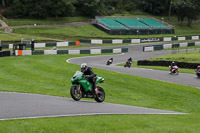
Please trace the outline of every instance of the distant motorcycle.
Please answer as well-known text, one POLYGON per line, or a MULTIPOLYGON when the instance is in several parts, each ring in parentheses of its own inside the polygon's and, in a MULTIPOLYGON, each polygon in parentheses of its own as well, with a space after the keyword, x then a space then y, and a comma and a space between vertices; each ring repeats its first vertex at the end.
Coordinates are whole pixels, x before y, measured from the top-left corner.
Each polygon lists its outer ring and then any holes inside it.
POLYGON ((200 78, 200 69, 195 69, 196 74, 197 78, 200 78))
POLYGON ((132 63, 132 61, 127 61, 124 65, 125 69, 126 67, 130 68, 132 63))
POLYGON ((170 67, 172 66, 169 66, 170 70, 169 74, 174 74, 178 75, 179 73, 178 68, 179 70, 178 66, 173 66, 173 68, 170 67))
POLYGON ((107 65, 109 65, 113 63, 113 58, 112 58, 108 60, 106 64, 107 65))

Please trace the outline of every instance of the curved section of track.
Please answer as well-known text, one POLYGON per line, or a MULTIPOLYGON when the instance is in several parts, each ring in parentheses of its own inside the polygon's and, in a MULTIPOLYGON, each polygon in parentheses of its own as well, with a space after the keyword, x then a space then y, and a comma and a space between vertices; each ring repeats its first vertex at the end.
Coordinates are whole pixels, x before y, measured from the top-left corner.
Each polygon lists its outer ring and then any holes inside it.
MULTIPOLYGON (((0 92, 0 120, 13 119, 35 118, 44 117, 54 117, 71 116, 90 115, 113 114, 185 114, 183 113, 154 109, 139 107, 123 105, 107 103, 100 103, 82 100, 78 102, 70 98, 66 98, 54 96, 41 95, 37 94, 18 93, 6 92, 0 92)), ((130 68, 130 69, 112 65, 108 66, 105 65, 106 61, 111 57, 115 58, 114 59, 114 63, 118 63, 126 61, 130 56, 135 60, 147 59, 151 57, 157 56, 169 53, 171 51, 146 52, 142 52, 141 46, 129 46, 129 52, 125 54, 114 55, 110 55, 87 57, 75 58, 67 60, 71 63, 78 64, 85 62, 89 64, 90 66, 107 70, 140 76, 153 79, 162 80, 167 82, 171 82, 198 87, 200 87, 199 80, 195 79, 195 76, 190 74, 181 74, 177 76, 172 76, 168 74, 168 72, 159 71, 137 68, 130 68)))
POLYGON ((46 117, 53 117, 74 116, 90 115, 115 114, 182 114, 184 113, 179 113, 177 112, 154 109, 139 107, 123 105, 107 103, 99 103, 90 101, 86 101, 82 100, 78 102, 70 98, 66 98, 53 96, 44 95, 32 94, 20 93, 4 92, 0 92, 0 120, 15 119, 35 118, 46 117))
POLYGON ((122 55, 123 54, 117 55, 110 55, 85 57, 73 58, 68 60, 69 63, 77 64, 79 65, 84 62, 88 64, 88 65, 92 67, 99 68, 116 72, 124 73, 147 78, 163 81, 172 83, 184 85, 191 86, 195 87, 200 88, 200 82, 198 78, 193 74, 189 74, 181 73, 178 75, 169 75, 168 72, 164 71, 155 70, 139 68, 124 68, 119 66, 115 66, 115 64, 120 64, 118 63, 125 62, 128 58, 132 57, 133 60, 141 60, 148 59, 152 57, 160 56, 161 55, 168 54, 172 51, 163 51, 147 52, 143 52, 142 50, 142 46, 136 46, 132 45, 134 46, 129 46, 129 52, 122 55), (114 59, 113 65, 107 66, 105 65, 108 59, 110 58, 113 57, 114 59))

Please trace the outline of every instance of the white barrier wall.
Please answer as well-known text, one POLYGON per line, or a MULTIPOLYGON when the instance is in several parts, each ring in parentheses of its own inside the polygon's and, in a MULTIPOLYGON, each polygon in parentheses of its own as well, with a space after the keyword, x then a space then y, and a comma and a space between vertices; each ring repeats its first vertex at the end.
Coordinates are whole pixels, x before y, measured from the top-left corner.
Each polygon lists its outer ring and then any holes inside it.
POLYGON ((131 43, 140 43, 140 39, 131 39, 131 43))
POLYGON ((117 48, 119 49, 113 49, 113 53, 121 53, 122 52, 121 48, 117 48))
POLYGON ((53 54, 57 54, 57 50, 44 50, 44 55, 53 54))
POLYGON ((32 51, 30 50, 23 50, 22 53, 22 55, 32 55, 32 51))
POLYGON ((192 40, 195 40, 199 39, 199 36, 192 36, 192 40))
POLYGON ((47 45, 44 43, 36 43, 35 42, 34 47, 37 48, 45 47, 47 45))
POLYGON ((18 56, 18 50, 15 50, 15 55, 18 56))
POLYGON ((164 37, 163 41, 171 41, 171 37, 164 37))
POLYGON ((80 54, 80 50, 69 50, 69 52, 68 50, 69 54, 80 54))
POLYGON ((153 46, 151 47, 144 47, 144 51, 154 51, 154 47, 153 46))
POLYGON ((91 49, 90 52, 92 54, 101 54, 101 49, 91 49))
POLYGON ((115 44, 122 44, 123 42, 123 40, 121 40, 115 39, 117 40, 112 40, 112 43, 115 44))
POLYGON ((57 42, 57 46, 68 46, 68 42, 57 42))
POLYGON ((195 42, 195 46, 200 46, 200 40, 199 42, 195 42))
POLYGON ((91 43, 94 44, 103 44, 103 40, 91 40, 91 43))
POLYGON ((163 49, 167 49, 172 48, 172 44, 164 44, 163 47, 163 49))
POLYGON ((184 37, 178 37, 178 40, 186 40, 186 38, 184 37))
POLYGON ((9 49, 13 49, 13 44, 9 44, 9 49))
POLYGON ((187 47, 188 45, 188 43, 180 43, 180 47, 187 47))

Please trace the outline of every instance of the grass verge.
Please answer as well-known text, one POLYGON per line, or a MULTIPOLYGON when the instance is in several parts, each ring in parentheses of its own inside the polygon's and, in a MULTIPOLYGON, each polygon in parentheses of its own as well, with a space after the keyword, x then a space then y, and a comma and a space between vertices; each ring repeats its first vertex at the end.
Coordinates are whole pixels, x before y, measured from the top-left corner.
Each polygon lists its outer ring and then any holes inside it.
MULTIPOLYGON (((106 102, 121 104, 132 105, 177 111, 191 113, 188 115, 119 115, 97 116, 70 117, 58 118, 42 118, 36 119, 14 120, 0 121, 0 132, 19 133, 47 132, 49 133, 58 132, 62 133, 67 132, 111 132, 160 132, 164 133, 173 132, 197 133, 200 129, 200 117, 199 113, 200 107, 200 90, 196 88, 169 83, 123 74, 93 68, 96 74, 105 78, 105 83, 100 85, 105 89, 106 95, 106 102)), ((0 58, 0 74, 0 90, 5 91, 24 92, 70 97, 69 90, 71 84, 70 79, 75 72, 81 68, 77 65, 66 63, 66 60, 76 56, 74 55, 37 55, 33 56, 9 57, 0 58)))
MULTIPOLYGON (((28 28, 28 34, 30 35, 46 37, 53 38, 61 39, 66 40, 70 40, 89 39, 94 39, 92 38, 99 39, 113 39, 120 38, 118 39, 135 38, 143 38, 162 37, 166 37, 181 36, 198 35, 200 34, 199 31, 200 23, 198 24, 194 24, 192 29, 183 27, 175 30, 179 33, 175 34, 170 34, 152 35, 143 35, 139 36, 135 35, 110 35, 98 29, 92 25, 71 26, 53 27, 36 27, 28 28)), ((18 28, 20 29, 15 29, 15 33, 23 34, 27 34, 27 28, 18 28)))
POLYGON ((45 38, 38 36, 30 36, 25 34, 21 34, 9 33, 11 34, 0 33, 0 40, 3 41, 3 45, 4 43, 4 41, 9 42, 16 41, 20 42, 21 40, 21 38, 28 39, 33 40, 31 39, 40 40, 55 40, 53 39, 45 38))
POLYGON ((149 60, 153 60, 155 61, 159 60, 174 61, 182 62, 195 63, 199 63, 200 61, 200 57, 199 59, 200 53, 200 51, 198 50, 194 50, 196 51, 187 51, 173 54, 161 55, 163 56, 155 57, 154 57, 149 60))
POLYGON ((33 133, 37 132, 42 133, 53 133, 57 132, 62 133, 100 133, 104 132, 115 133, 123 133, 121 132, 132 133, 134 132, 139 133, 171 133, 169 132, 176 133, 198 133, 200 129, 200 116, 196 114, 192 114, 190 115, 116 115, 94 116, 83 116, 75 117, 53 118, 27 119, 28 120, 18 120, 0 121, 0 132, 5 133, 33 133))
MULTIPOLYGON (((197 96, 200 95, 200 90, 193 87, 172 84, 154 80, 123 74, 93 68, 96 74, 105 78, 105 83, 100 85, 105 89, 107 95, 106 102, 147 107, 178 111, 183 112, 196 112, 200 107, 200 98, 197 96), (189 101, 184 99, 192 99, 189 101), (190 107, 191 105, 195 105, 194 107, 190 107)), ((72 77, 76 70, 81 68, 77 65, 66 63, 67 58, 75 57, 75 55, 37 55, 33 56, 10 57, 0 58, 1 66, 0 73, 0 91, 8 91, 21 92, 34 93, 67 97, 70 97, 69 90, 71 86, 70 78, 72 77)))
POLYGON ((86 21, 90 21, 91 19, 92 18, 82 17, 63 17, 61 18, 57 17, 59 18, 55 18, 39 19, 7 19, 8 25, 11 26, 29 25, 33 25, 35 24, 40 25, 55 24, 68 23, 75 22, 86 21))

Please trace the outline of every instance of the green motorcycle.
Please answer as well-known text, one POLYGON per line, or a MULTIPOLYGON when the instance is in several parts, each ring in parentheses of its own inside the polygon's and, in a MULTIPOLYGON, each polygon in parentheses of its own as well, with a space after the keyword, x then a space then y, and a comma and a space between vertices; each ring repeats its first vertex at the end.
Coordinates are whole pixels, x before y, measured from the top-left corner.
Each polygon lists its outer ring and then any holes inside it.
MULTIPOLYGON (((96 95, 95 93, 90 91, 92 87, 92 85, 84 76, 83 78, 83 73, 79 71, 76 71, 76 72, 72 78, 71 77, 72 86, 70 90, 71 97, 76 101, 78 101, 82 98, 93 98, 98 102, 103 102, 105 98, 105 93, 102 87, 97 86, 98 91, 96 95)), ((104 81, 104 78, 100 77, 96 77, 96 84, 101 83, 104 81)))

